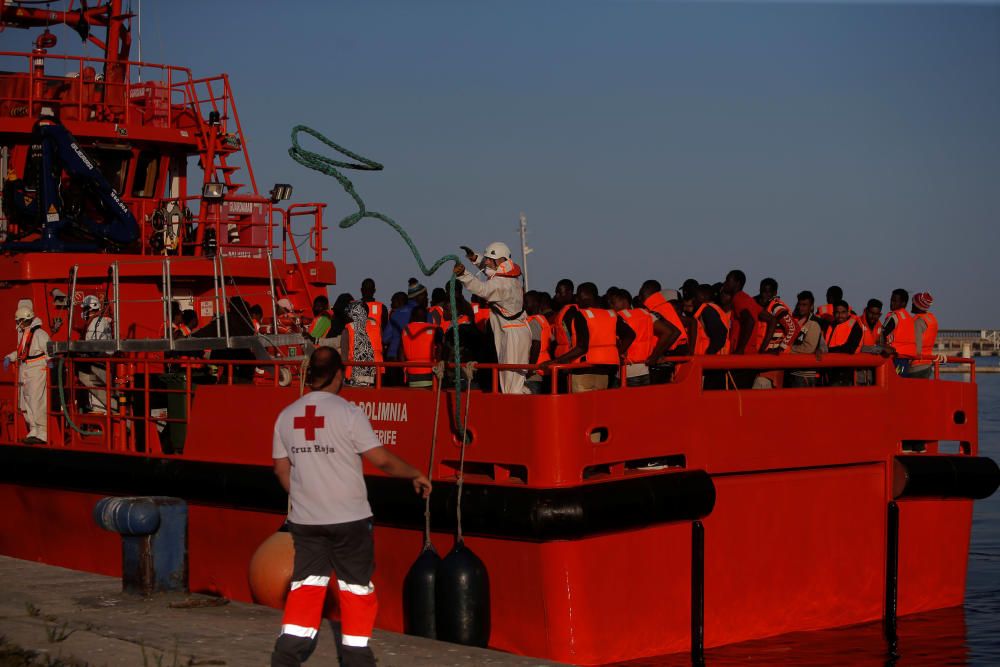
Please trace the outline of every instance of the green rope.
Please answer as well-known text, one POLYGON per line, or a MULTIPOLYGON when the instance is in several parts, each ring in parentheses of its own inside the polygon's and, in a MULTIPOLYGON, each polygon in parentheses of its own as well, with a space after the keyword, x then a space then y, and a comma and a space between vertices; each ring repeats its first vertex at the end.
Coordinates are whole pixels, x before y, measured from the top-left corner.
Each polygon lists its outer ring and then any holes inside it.
MULTIPOLYGON (((448 261, 461 264, 461 259, 455 254, 444 255, 428 268, 414 242, 401 225, 385 214, 369 210, 349 179, 340 172, 337 168, 364 171, 379 171, 383 169, 383 165, 353 152, 337 144, 312 128, 302 125, 296 125, 291 130, 292 147, 288 151, 293 160, 306 167, 335 178, 358 206, 358 211, 347 216, 338 223, 341 229, 349 228, 366 218, 379 220, 389 225, 400 235, 412 253, 424 275, 429 277, 448 261), (336 160, 302 148, 297 138, 300 132, 309 134, 338 153, 349 158, 352 162, 336 160)), ((452 327, 454 348, 455 404, 455 432, 463 432, 461 412, 461 364, 455 282, 456 278, 453 272, 449 277, 449 297, 452 316, 452 327)))

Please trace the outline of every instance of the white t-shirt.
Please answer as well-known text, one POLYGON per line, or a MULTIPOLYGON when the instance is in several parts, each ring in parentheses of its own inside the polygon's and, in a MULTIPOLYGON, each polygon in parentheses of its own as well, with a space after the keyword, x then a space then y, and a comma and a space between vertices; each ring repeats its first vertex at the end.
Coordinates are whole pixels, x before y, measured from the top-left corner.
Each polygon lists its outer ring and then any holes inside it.
POLYGON ((320 391, 306 394, 283 410, 275 423, 272 454, 275 459, 288 458, 291 464, 289 520, 297 524, 320 525, 351 522, 372 516, 364 480, 360 454, 381 445, 362 409, 334 394, 320 391))

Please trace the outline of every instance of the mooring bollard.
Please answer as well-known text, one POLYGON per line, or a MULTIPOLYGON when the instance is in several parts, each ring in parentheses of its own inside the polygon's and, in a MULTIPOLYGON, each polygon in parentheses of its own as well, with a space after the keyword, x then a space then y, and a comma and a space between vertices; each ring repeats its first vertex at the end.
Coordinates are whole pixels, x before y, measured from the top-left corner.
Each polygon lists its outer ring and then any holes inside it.
POLYGON ((131 497, 121 498, 107 497, 97 502, 93 511, 95 522, 102 528, 122 535, 122 592, 145 595, 160 592, 179 591, 188 593, 187 518, 187 506, 185 500, 169 497, 131 497))

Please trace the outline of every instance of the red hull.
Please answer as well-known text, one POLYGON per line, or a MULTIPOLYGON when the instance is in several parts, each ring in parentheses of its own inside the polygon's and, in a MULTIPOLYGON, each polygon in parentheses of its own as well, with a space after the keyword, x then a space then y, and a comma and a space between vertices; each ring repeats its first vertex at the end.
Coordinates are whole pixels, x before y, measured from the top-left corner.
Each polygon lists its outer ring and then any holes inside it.
MULTIPOLYGON (((527 428, 526 438, 512 442, 481 433, 468 452, 471 468, 526 462, 528 485, 580 487, 583 468, 610 462, 608 480, 627 476, 614 462, 656 455, 684 454, 688 468, 700 467, 711 473, 716 495, 715 507, 705 519, 705 644, 710 647, 795 631, 836 627, 879 619, 883 615, 886 583, 887 504, 894 499, 892 461, 905 442, 923 441, 926 456, 934 456, 938 439, 965 442, 964 453, 976 454, 975 384, 905 380, 880 372, 880 387, 748 392, 701 392, 691 375, 672 386, 557 397, 511 397, 476 393, 473 399, 473 425, 516 416, 527 428), (712 428, 691 419, 675 424, 672 438, 651 441, 649 425, 625 418, 641 406, 697 406, 712 428), (790 416, 784 433, 808 432, 809 438, 770 439, 776 409, 790 416), (852 418, 853 426, 810 431, 807 425, 823 423, 831 408, 852 418), (606 443, 592 444, 587 436, 595 425, 607 425, 611 434, 606 443), (966 422, 957 425, 954 411, 965 410, 966 422)), ((493 647, 577 664, 596 664, 688 650, 691 639, 691 523, 679 521, 573 539, 533 541, 472 536, 466 541, 484 561, 491 577, 493 647)), ((2 484, 0 501, 7 509, 0 524, 0 553, 114 575, 119 561, 118 537, 97 529, 89 514, 100 494, 2 484)), ((973 501, 900 499, 899 613, 908 614, 962 604, 973 501)), ((190 511, 191 588, 249 600, 246 567, 255 548, 282 523, 281 513, 194 504, 190 511)), ((191 448, 182 458, 267 466, 267 439, 256 436, 295 391, 255 387, 220 388, 200 394, 191 414, 191 448), (250 417, 221 429, 213 418, 236 398, 250 417)), ((422 545, 420 531, 381 525, 376 530, 380 628, 402 630, 402 579, 422 545)), ((415 462, 426 458, 433 399, 431 392, 387 389, 345 392, 349 399, 406 403, 407 422, 375 422, 375 427, 396 430, 396 451, 415 462)), ((437 479, 453 476, 445 463, 457 452, 444 450, 435 466, 437 479)), ((439 552, 451 549, 450 535, 434 535, 439 552)), ((498 486, 520 486, 514 479, 488 482, 498 486)))

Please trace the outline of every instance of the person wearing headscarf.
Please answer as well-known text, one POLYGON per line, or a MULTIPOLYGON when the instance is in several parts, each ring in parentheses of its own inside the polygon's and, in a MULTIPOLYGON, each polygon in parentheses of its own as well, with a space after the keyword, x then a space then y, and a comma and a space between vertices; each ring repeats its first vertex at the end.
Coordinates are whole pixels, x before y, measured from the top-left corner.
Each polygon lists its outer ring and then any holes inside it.
MULTIPOLYGON (((352 301, 346 308, 346 313, 349 320, 342 333, 341 346, 345 362, 379 362, 383 360, 381 343, 377 337, 378 325, 371 318, 366 304, 362 301, 352 301)), ((346 372, 347 384, 354 386, 373 386, 377 368, 368 366, 348 366, 346 372)))

